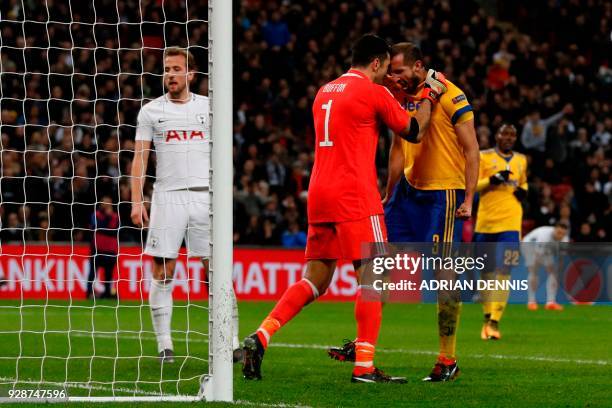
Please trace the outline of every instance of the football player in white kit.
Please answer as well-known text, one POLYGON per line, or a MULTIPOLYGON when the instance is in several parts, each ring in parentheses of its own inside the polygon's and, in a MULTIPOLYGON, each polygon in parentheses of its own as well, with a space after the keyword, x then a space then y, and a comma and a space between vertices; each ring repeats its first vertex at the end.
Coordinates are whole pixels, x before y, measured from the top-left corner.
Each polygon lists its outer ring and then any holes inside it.
POLYGON ((554 269, 555 259, 555 254, 558 253, 558 242, 569 242, 568 232, 569 226, 563 222, 559 222, 554 226, 543 226, 535 229, 529 233, 523 238, 521 248, 522 255, 525 257, 525 264, 528 269, 528 281, 529 285, 528 292, 528 306, 529 310, 537 310, 538 306, 536 299, 536 293, 538 285, 538 273, 541 265, 543 265, 547 273, 547 282, 546 286, 547 298, 545 309, 550 310, 563 310, 562 306, 556 302, 556 297, 558 289, 558 277, 554 269))
MULTIPOLYGON (((172 291, 172 281, 179 248, 185 238, 189 257, 201 257, 204 268, 208 273, 208 258, 211 254, 210 237, 210 217, 211 197, 209 189, 211 136, 209 122, 209 100, 207 96, 197 95, 190 92, 189 85, 195 76, 194 56, 185 49, 173 47, 164 51, 164 83, 167 93, 143 106, 139 112, 136 133, 135 152, 131 170, 132 222, 138 226, 148 227, 149 231, 144 252, 153 257, 154 265, 149 297, 153 327, 156 335, 160 363, 174 363, 173 343, 171 336, 171 321, 173 304, 172 291), (143 201, 143 188, 152 141, 156 152, 156 178, 149 217, 143 201)), ((238 311, 235 296, 232 290, 233 304, 233 346, 235 359, 242 358, 238 335, 238 311)))

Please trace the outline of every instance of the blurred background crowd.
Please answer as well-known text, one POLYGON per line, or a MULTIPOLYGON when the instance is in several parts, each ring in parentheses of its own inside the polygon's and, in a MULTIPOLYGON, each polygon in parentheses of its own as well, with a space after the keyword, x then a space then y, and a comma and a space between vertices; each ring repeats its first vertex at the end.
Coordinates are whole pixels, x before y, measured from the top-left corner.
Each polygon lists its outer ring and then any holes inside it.
MULTIPOLYGON (((502 122, 513 123, 520 131, 516 149, 529 155, 529 193, 525 203, 524 231, 561 220, 570 224, 573 241, 612 241, 612 176, 610 172, 612 127, 611 3, 604 0, 497 1, 447 0, 424 1, 324 0, 281 1, 245 0, 235 3, 234 106, 234 240, 236 244, 304 246, 306 235, 306 208, 309 174, 314 159, 311 105, 318 88, 343 73, 349 66, 351 43, 365 32, 373 32, 392 42, 411 40, 423 49, 426 65, 441 71, 464 90, 475 111, 477 136, 482 150, 494 146, 494 133, 502 122)), ((130 224, 129 176, 136 115, 142 102, 161 95, 161 50, 164 45, 190 46, 201 64, 193 91, 207 94, 206 22, 206 7, 189 7, 175 2, 117 0, 95 0, 98 21, 96 25, 86 2, 72 2, 72 9, 60 3, 48 3, 52 23, 46 24, 47 10, 25 0, 27 22, 22 25, 21 1, 9 0, 0 4, 2 45, 1 114, 2 169, 0 214, 3 240, 89 241, 95 204, 108 195, 116 205, 121 227, 117 233, 123 242, 140 241, 142 232, 130 224), (141 21, 138 5, 142 5, 143 26, 116 23, 141 21), (165 20, 177 23, 157 24, 165 20)), ((381 189, 385 179, 390 136, 382 131, 377 158, 381 189)), ((464 234, 469 239, 469 223, 464 234)))

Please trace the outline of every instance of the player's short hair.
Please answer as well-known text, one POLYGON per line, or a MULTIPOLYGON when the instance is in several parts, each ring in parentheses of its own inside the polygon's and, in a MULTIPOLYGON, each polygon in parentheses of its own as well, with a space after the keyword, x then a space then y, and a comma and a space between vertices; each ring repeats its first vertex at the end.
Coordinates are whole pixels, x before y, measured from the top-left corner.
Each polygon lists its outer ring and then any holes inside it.
POLYGON ((196 66, 195 59, 192 53, 185 48, 175 47, 170 47, 165 49, 164 54, 164 61, 166 57, 173 56, 181 55, 181 56, 185 57, 187 64, 187 71, 196 71, 196 66))
POLYGON ((515 132, 516 133, 517 131, 516 127, 512 124, 507 122, 505 122, 501 124, 501 125, 498 129, 498 133, 501 133, 504 128, 508 128, 515 132))
POLYGON ((421 50, 415 43, 409 42, 399 42, 401 43, 394 44, 391 48, 391 58, 392 58, 399 54, 402 54, 404 58, 404 63, 407 64, 414 63, 419 60, 423 61, 423 55, 421 50))
POLYGON ((389 44, 382 38, 373 34, 365 34, 355 42, 352 48, 352 54, 351 65, 354 67, 364 67, 368 65, 377 58, 381 61, 385 61, 389 57, 390 49, 389 44))
POLYGON ((565 222, 561 221, 557 221, 554 226, 557 227, 561 228, 565 230, 569 230, 569 225, 565 222))

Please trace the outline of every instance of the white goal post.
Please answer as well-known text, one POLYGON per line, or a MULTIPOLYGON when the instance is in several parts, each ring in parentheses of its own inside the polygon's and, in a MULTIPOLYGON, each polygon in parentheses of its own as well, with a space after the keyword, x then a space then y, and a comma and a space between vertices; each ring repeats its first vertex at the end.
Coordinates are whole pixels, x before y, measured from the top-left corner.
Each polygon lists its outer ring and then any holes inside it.
POLYGON ((203 388, 205 400, 232 401, 233 392, 231 312, 232 302, 231 298, 233 261, 233 219, 232 215, 233 201, 233 166, 232 153, 233 145, 232 64, 233 43, 232 32, 233 25, 232 10, 232 1, 224 0, 210 0, 209 15, 210 38, 209 42, 210 94, 211 101, 213 145, 212 152, 212 208, 213 227, 212 236, 213 247, 211 267, 211 308, 209 313, 210 329, 209 361, 212 387, 208 388, 205 382, 203 388))
MULTIPOLYGON (((233 78, 233 19, 232 0, 162 0, 146 3, 159 8, 159 21, 128 21, 119 11, 136 4, 142 17, 143 0, 70 0, 65 2, 66 20, 59 21, 49 10, 63 2, 18 0, 0 9, 0 50, 9 52, 0 61, 0 71, 6 82, 23 87, 23 100, 19 101, 0 80, 0 100, 21 106, 23 121, 0 121, 0 127, 23 135, 24 148, 0 144, 0 155, 7 154, 21 159, 23 199, 6 200, 0 187, 0 206, 8 205, 11 216, 22 217, 33 204, 41 208, 47 205, 47 224, 30 227, 26 221, 19 228, 0 223, 0 227, 21 231, 20 244, 0 243, 0 274, 0 317, 0 335, 6 347, 10 342, 15 350, 0 352, 0 402, 85 402, 89 403, 233 401, 232 286, 233 256, 233 78), (200 262, 184 263, 185 304, 174 305, 182 314, 181 328, 172 331, 185 355, 176 354, 175 377, 169 378, 164 364, 159 364, 150 323, 149 306, 142 287, 148 284, 142 253, 128 252, 134 270, 141 268, 137 280, 129 282, 133 275, 121 277, 118 264, 122 254, 120 245, 115 284, 136 286, 140 297, 131 303, 116 298, 116 303, 89 302, 68 288, 78 288, 90 268, 87 258, 92 258, 82 237, 98 231, 95 209, 105 198, 95 190, 98 179, 115 179, 118 200, 111 205, 118 207, 127 201, 121 197, 121 169, 118 175, 98 175, 98 154, 120 157, 122 146, 111 152, 96 142, 98 125, 116 130, 109 138, 120 139, 120 126, 133 126, 122 122, 120 105, 124 101, 132 103, 144 95, 144 76, 162 78, 160 74, 147 71, 143 50, 150 47, 160 54, 163 47, 176 46, 166 39, 167 25, 175 28, 183 23, 186 34, 193 22, 207 26, 208 42, 186 45, 207 50, 208 61, 199 60, 197 66, 208 66, 208 91, 210 100, 211 148, 211 255, 208 276, 208 306, 205 302, 205 288, 192 304, 190 296, 191 279, 203 284, 204 276, 193 278, 189 269, 194 264, 200 269, 200 262), (46 179, 28 174, 29 157, 46 154, 49 187, 52 179, 68 179, 73 201, 66 204, 72 228, 54 227, 51 221, 54 202, 49 192, 49 202, 27 200, 26 178, 46 179), (115 99, 100 97, 102 104, 116 104, 117 124, 101 124, 96 117, 98 98, 96 77, 112 78, 121 89, 121 77, 139 76, 141 95, 136 91, 124 97, 120 88, 115 99), (93 184, 94 201, 86 204, 94 208, 93 227, 88 231, 75 223, 77 206, 85 205, 76 198, 75 177, 93 184), (76 141, 68 148, 53 139, 51 128, 65 128, 63 134, 77 132, 79 127, 87 128, 93 137, 95 151, 78 150, 76 141), (60 398, 24 398, 17 400, 7 397, 8 390, 65 390, 60 398), (131 30, 139 25, 142 44, 140 51, 121 44, 120 27, 125 24, 131 30), (143 24, 162 26, 164 46, 145 46, 143 24), (94 157, 95 176, 77 174, 74 158, 86 153, 94 157), (53 176, 51 156, 65 153, 72 177, 53 176), (122 52, 140 52, 141 72, 122 71, 122 52), (47 122, 28 123, 26 109, 32 103, 46 106, 47 122), (52 103, 68 105, 69 123, 56 124, 51 119, 52 103), (48 46, 31 45, 26 38, 26 26, 47 34, 48 46), (42 139, 46 139, 46 151, 38 145, 34 150, 28 144, 28 125, 41 130, 42 139), (91 123, 75 122, 72 111, 79 104, 95 112, 91 123), (73 26, 80 26, 92 32, 93 41, 88 48, 73 37, 73 26), (71 49, 52 43, 50 30, 63 26, 71 49), (166 16, 164 3, 172 9, 181 2, 187 16, 184 22, 166 16), (56 73, 51 69, 52 59, 65 52, 65 67, 72 68, 72 73, 56 73), (101 7, 112 4, 116 8, 117 22, 100 21, 101 7), (96 40, 96 30, 108 30, 119 45, 110 47, 96 40), (89 3, 93 20, 73 20, 73 8, 77 3, 80 11, 89 3), (28 78, 37 77, 49 93, 32 97, 28 78), (53 75, 63 78, 72 87, 63 94, 54 95, 53 75), (106 53, 115 59, 109 72, 100 71, 97 56, 106 53), (81 51, 90 53, 82 66, 93 66, 90 72, 75 72, 76 61, 81 51), (81 85, 75 89, 74 75, 93 84, 91 95, 83 95, 81 85), (23 294, 36 284, 44 288, 36 299, 23 294), (33 8, 40 8, 32 16, 47 16, 47 22, 27 17, 33 8), (189 11, 195 8, 204 17, 190 20, 189 11), (68 294, 60 299, 51 292, 60 287, 68 294), (21 53, 23 63, 13 64, 10 58, 21 53), (54 241, 51 229, 59 231, 64 239, 54 241), (116 321, 103 325, 99 313, 106 313, 104 318, 116 321), (39 283, 34 264, 43 270, 39 283), (17 33, 11 38, 1 36, 5 27, 8 33, 17 33), (126 354, 123 341, 130 342, 130 354, 126 354), (97 367, 108 367, 108 373, 96 372, 97 367), (135 371, 128 380, 124 374, 131 368, 135 371), (7 300, 2 295, 10 292, 14 297, 7 300), (37 55, 43 55, 49 59, 41 62, 37 55), (192 356, 192 343, 199 347, 192 356), (29 254, 29 246, 40 248, 29 254), (131 314, 128 320, 122 315, 123 311, 131 314), (23 248, 21 254, 10 246, 23 248), (85 375, 75 378, 80 369, 85 375), (61 264, 61 272, 52 269, 61 264), (200 320, 189 321, 196 314, 200 320)), ((20 174, 4 172, 2 155, 0 162, 1 178, 20 179, 20 174)), ((95 289, 102 286, 99 279, 88 291, 95 299, 95 289)), ((115 235, 118 244, 121 229, 119 225, 115 235)))

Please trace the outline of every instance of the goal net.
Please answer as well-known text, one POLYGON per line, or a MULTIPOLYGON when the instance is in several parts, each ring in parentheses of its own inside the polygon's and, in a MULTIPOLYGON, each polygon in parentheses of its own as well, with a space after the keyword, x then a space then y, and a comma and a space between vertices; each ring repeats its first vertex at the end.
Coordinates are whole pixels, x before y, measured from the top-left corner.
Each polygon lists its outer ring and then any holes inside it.
MULTIPOLYGON (((220 0, 85 0, 57 1, 7 0, 0 3, 0 224, 0 402, 19 399, 88 401, 161 400, 186 401, 203 399, 229 401, 233 400, 231 349, 231 230, 232 143, 231 68, 231 2, 220 0), (194 55, 198 69, 189 89, 194 93, 210 96, 211 114, 206 120, 212 126, 211 235, 212 254, 208 274, 200 259, 187 257, 184 247, 179 253, 171 289, 173 300, 171 327, 174 361, 161 363, 149 300, 154 259, 144 253, 148 230, 131 223, 130 173, 134 154, 137 115, 144 104, 165 94, 163 52, 168 47, 186 48, 194 55)), ((149 209, 155 177, 155 153, 151 153, 143 191, 145 206, 149 209)))

